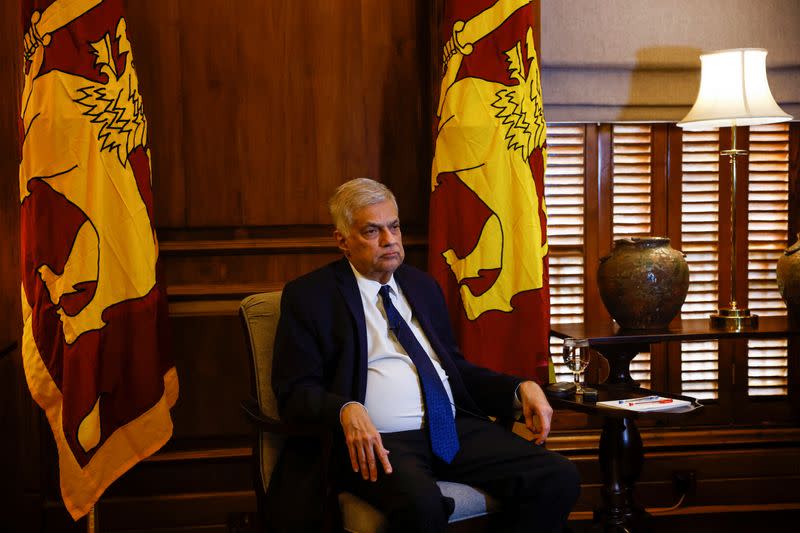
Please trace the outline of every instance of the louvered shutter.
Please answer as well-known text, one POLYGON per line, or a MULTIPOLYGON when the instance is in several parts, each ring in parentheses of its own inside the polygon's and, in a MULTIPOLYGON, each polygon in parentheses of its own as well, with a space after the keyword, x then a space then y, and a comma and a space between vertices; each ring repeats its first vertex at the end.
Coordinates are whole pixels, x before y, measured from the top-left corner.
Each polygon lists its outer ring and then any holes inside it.
POLYGON ((613 212, 613 223, 612 228, 614 240, 629 237, 645 237, 651 235, 651 201, 652 158, 651 154, 652 128, 647 125, 614 125, 612 130, 613 134, 613 192, 612 200, 613 212))
MULTIPOLYGON (((613 164, 612 183, 612 231, 614 240, 629 237, 646 237, 652 234, 652 126, 640 124, 614 124, 612 130, 612 159, 613 164)), ((643 387, 649 387, 651 379, 650 372, 651 352, 640 352, 630 364, 631 375, 643 387)))
MULTIPOLYGON (((786 248, 789 228, 789 124, 750 127, 748 199, 749 207, 748 240, 748 298, 751 311, 762 316, 786 315, 786 309, 778 291, 775 278, 775 265, 782 252, 786 248)), ((748 396, 767 396, 786 395, 788 391, 788 359, 786 339, 766 340, 752 340, 748 341, 748 396)))
MULTIPOLYGON (((690 271, 690 281, 689 292, 681 312, 682 319, 708 319, 709 314, 715 312, 718 306, 719 218, 719 133, 715 130, 703 132, 683 131, 682 140, 681 243, 690 271)), ((714 399, 718 397, 718 342, 682 343, 681 348, 681 388, 687 394, 702 399, 714 399)))
MULTIPOLYGON (((585 131, 583 126, 548 125, 547 134, 548 156, 545 178, 545 195, 548 212, 548 231, 551 303, 551 324, 582 322, 584 318, 584 255, 583 248, 585 163, 584 158, 585 131)), ((572 381, 572 375, 562 361, 562 340, 550 339, 557 381, 572 381)))

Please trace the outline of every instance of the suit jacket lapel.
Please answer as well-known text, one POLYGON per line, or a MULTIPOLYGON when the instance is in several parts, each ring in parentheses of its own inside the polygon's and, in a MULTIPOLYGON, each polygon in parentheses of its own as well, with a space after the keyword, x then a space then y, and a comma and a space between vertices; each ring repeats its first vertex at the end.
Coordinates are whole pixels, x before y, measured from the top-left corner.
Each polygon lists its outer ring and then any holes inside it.
POLYGON ((355 364, 358 370, 358 386, 359 394, 358 401, 363 402, 366 394, 367 364, 367 349, 366 322, 360 294, 356 280, 348 260, 344 258, 333 264, 338 288, 355 322, 358 335, 359 352, 355 364))
POLYGON ((447 351, 438 338, 430 320, 426 305, 427 298, 424 292, 420 288, 411 283, 407 283, 401 266, 394 274, 395 278, 402 289, 411 308, 413 315, 418 321, 421 327, 439 358, 446 371, 450 375, 457 371, 447 351))
POLYGON ((427 303, 429 299, 424 289, 407 282, 402 265, 394 274, 397 281, 403 291, 412 310, 413 315, 417 320, 437 355, 443 368, 446 371, 457 407, 466 408, 474 413, 480 411, 476 404, 467 390, 460 372, 447 348, 439 338, 429 316, 427 303))

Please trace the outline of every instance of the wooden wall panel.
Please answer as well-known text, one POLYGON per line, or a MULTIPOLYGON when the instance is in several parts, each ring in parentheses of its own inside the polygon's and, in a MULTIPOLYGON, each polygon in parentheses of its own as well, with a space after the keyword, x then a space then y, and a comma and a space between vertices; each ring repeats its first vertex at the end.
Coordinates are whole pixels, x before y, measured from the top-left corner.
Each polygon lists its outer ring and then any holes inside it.
POLYGON ((324 203, 337 185, 352 177, 369 176, 384 180, 396 189, 404 217, 422 226, 427 219, 427 203, 418 200, 427 196, 430 145, 427 90, 420 90, 427 75, 427 3, 419 1, 329 0, 308 5, 300 2, 250 0, 233 3, 219 0, 147 1, 128 2, 128 14, 150 126, 158 225, 170 227, 324 225, 330 220, 324 203))
MULTIPOLYGON (((233 242, 217 241, 198 243, 170 241, 162 242, 162 256, 167 284, 172 295, 191 296, 186 291, 197 291, 197 297, 225 294, 227 286, 236 295, 242 286, 278 285, 340 258, 340 254, 331 235, 312 239, 277 239, 233 242), (253 247, 241 249, 242 245, 253 247)), ((427 247, 413 236, 405 242, 406 262, 425 269, 427 247)))
POLYGON ((291 279, 338 258, 340 255, 331 249, 330 251, 315 254, 299 252, 280 252, 246 255, 192 255, 176 256, 166 255, 165 260, 167 280, 170 287, 186 284, 222 284, 235 279, 237 283, 282 282, 291 279))
MULTIPOLYGON (((221 2, 205 2, 201 10, 195 2, 179 2, 179 31, 181 47, 178 68, 181 72, 182 118, 184 122, 183 145, 187 215, 188 225, 241 225, 241 185, 245 168, 241 156, 242 139, 248 135, 263 136, 256 129, 256 124, 265 127, 262 118, 253 103, 240 98, 242 87, 254 82, 258 65, 254 64, 247 69, 242 56, 248 54, 241 42, 250 25, 260 19, 259 13, 253 11, 253 1, 237 2, 237 7, 221 2), (253 106, 253 112, 247 122, 237 123, 243 108, 253 106)), ((154 118, 153 127, 158 127, 158 118, 154 118)), ((272 151, 267 149, 263 153, 268 155, 272 151)))
POLYGON ((38 447, 30 445, 25 437, 37 435, 35 412, 26 388, 19 348, 21 329, 19 256, 19 204, 18 171, 20 141, 18 134, 19 107, 22 82, 22 59, 19 44, 22 38, 20 11, 18 2, 1 2, 0 7, 0 20, 4 21, 4 29, 0 34, 0 106, 0 210, 0 322, 0 353, 5 352, 0 358, 0 426, 3 436, 0 440, 0 529, 23 531, 26 517, 32 515, 35 508, 34 502, 25 498, 25 494, 38 490, 38 447), (8 351, 10 343, 16 343, 17 347, 8 351))
POLYGON ((186 219, 184 158, 185 154, 182 84, 183 73, 180 50, 181 38, 178 5, 174 0, 155 2, 134 0, 126 2, 126 16, 135 58, 140 87, 149 124, 148 134, 153 170, 152 183, 155 200, 155 217, 157 225, 179 227, 185 226, 186 219))
POLYGON ((171 330, 177 369, 180 381, 180 398, 173 411, 175 445, 190 449, 193 445, 190 440, 220 440, 232 438, 231 445, 240 445, 247 440, 250 429, 239 406, 249 392, 249 365, 241 327, 237 316, 209 316, 202 317, 189 316, 171 319, 171 330))
POLYGON ((0 350, 6 347, 9 341, 18 340, 17 332, 20 321, 18 314, 12 315, 19 310, 19 250, 18 243, 19 217, 18 166, 20 154, 20 141, 18 132, 20 96, 22 87, 21 54, 17 43, 21 38, 19 7, 16 2, 5 2, 0 9, 0 19, 15 22, 0 35, 0 71, 4 73, 0 80, 0 101, 4 102, 0 109, 0 178, 2 182, 2 193, 0 197, 0 240, 3 250, 0 256, 0 350))
MULTIPOLYGON (((795 485, 800 478, 796 465, 800 452, 796 446, 784 449, 738 449, 697 452, 649 452, 645 448, 645 458, 642 472, 635 489, 634 496, 636 503, 651 509, 666 509, 676 504, 681 497, 674 485, 673 476, 677 473, 693 473, 697 483, 686 496, 680 507, 684 510, 706 506, 718 506, 717 512, 740 505, 792 504, 798 509, 797 495, 786 488, 795 485)), ((582 482, 581 496, 574 510, 578 512, 590 511, 601 504, 601 478, 596 455, 571 457, 578 467, 582 482)))

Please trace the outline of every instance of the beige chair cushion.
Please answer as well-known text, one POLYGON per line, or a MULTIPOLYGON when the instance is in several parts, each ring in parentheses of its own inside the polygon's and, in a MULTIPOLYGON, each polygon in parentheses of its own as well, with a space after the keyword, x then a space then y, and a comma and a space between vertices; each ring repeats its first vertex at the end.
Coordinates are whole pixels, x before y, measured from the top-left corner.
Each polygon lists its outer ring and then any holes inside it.
MULTIPOLYGON (((279 419, 276 399, 271 384, 273 348, 280 311, 281 292, 269 292, 248 296, 240 303, 240 309, 248 335, 253 360, 254 376, 258 404, 263 413, 275 419, 279 419)), ((285 437, 281 435, 261 432, 259 436, 261 453, 260 460, 260 469, 263 487, 267 487, 280 452, 284 446, 285 437)))

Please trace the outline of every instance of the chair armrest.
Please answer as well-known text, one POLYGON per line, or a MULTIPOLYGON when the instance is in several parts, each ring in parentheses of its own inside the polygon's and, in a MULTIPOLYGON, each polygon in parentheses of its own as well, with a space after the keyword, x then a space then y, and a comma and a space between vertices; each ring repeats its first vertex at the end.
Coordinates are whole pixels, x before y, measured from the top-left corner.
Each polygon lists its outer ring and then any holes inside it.
MULTIPOLYGON (((322 516, 327 517, 333 516, 325 509, 330 508, 339 510, 333 485, 329 480, 329 468, 333 444, 333 432, 323 425, 299 424, 286 423, 264 414, 254 397, 250 396, 241 402, 241 406, 246 416, 258 431, 281 434, 290 437, 298 436, 318 439, 321 449, 321 463, 323 467, 321 477, 321 486, 325 488, 326 495, 323 504, 322 516)), ((327 524, 322 531, 333 531, 338 530, 332 524, 327 524)), ((254 457, 259 457, 258 438, 254 447, 254 457)), ((260 479, 260 471, 257 467, 257 479, 260 479)))
POLYGON ((250 396, 241 402, 241 406, 248 420, 255 425, 258 430, 270 433, 276 433, 291 436, 314 436, 318 437, 325 436, 328 432, 326 428, 318 425, 286 423, 271 417, 263 413, 255 399, 250 396))

